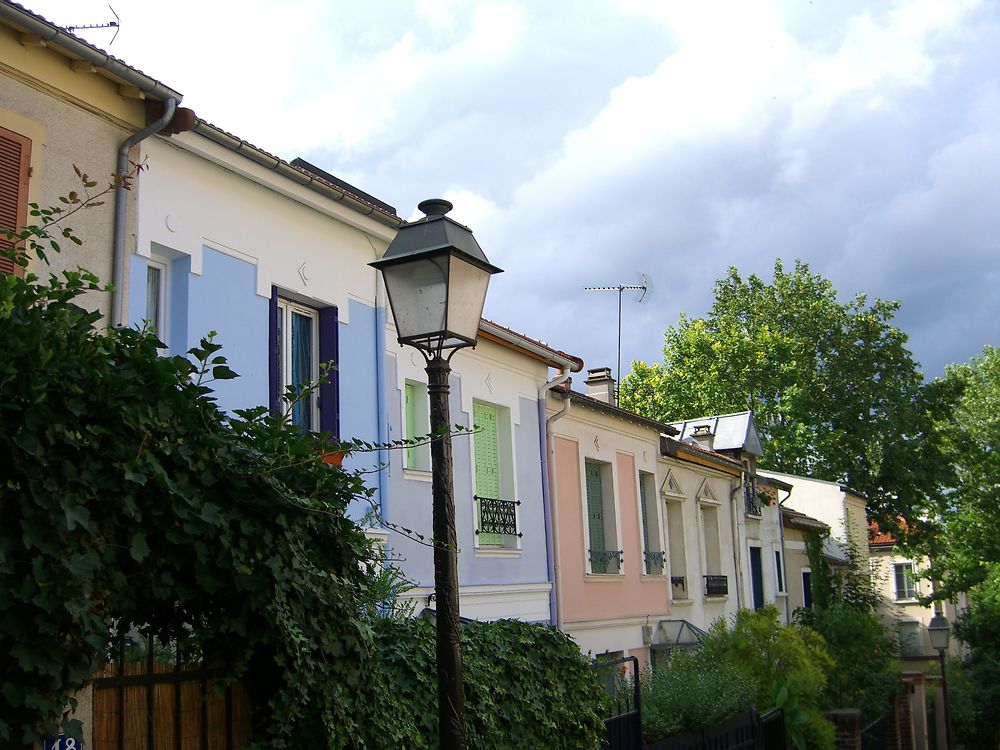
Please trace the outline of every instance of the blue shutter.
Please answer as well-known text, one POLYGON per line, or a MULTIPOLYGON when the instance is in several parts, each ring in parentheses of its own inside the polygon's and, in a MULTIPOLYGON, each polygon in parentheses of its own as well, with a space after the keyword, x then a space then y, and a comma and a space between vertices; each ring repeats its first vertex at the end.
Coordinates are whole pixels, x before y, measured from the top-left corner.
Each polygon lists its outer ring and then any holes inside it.
POLYGON ((329 375, 329 381, 319 388, 320 430, 326 432, 339 439, 339 389, 340 371, 338 325, 338 309, 334 306, 319 309, 319 362, 333 362, 336 367, 329 375))

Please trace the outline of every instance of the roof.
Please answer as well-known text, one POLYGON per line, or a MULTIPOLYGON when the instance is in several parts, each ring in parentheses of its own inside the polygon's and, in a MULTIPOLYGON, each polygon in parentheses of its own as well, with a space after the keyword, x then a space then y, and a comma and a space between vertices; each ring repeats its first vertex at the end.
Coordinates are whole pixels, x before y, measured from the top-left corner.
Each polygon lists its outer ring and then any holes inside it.
POLYGON ((799 529, 805 531, 815 531, 830 530, 829 525, 819 520, 798 511, 782 506, 781 511, 782 522, 785 527, 799 529))
POLYGON ((0 20, 28 35, 33 35, 48 48, 54 49, 68 58, 88 62, 93 68, 95 73, 113 81, 135 87, 144 97, 162 101, 171 98, 181 101, 182 95, 159 81, 42 17, 18 4, 7 0, 0 0, 0 20))
POLYGON ((672 437, 664 436, 661 440, 661 454, 676 456, 677 452, 684 452, 690 455, 703 458, 730 471, 735 470, 741 472, 745 470, 744 465, 740 462, 716 452, 704 448, 695 443, 683 442, 672 437))
POLYGON ((621 418, 652 429, 661 434, 670 434, 675 431, 671 426, 618 407, 580 392, 569 389, 553 389, 552 393, 559 398, 568 399, 574 403, 579 403, 600 412, 621 418))
POLYGON ((573 372, 580 372, 584 365, 583 359, 554 348, 543 342, 487 319, 482 318, 480 322, 480 332, 488 340, 492 340, 503 345, 512 345, 528 352, 551 366, 561 369, 568 369, 573 372))
POLYGON ((710 426, 713 436, 713 447, 714 451, 729 450, 741 450, 756 456, 763 456, 764 452, 751 410, 731 414, 710 416, 674 422, 670 424, 679 431, 679 440, 686 442, 694 441, 694 428, 705 425, 710 426))
POLYGON ((291 163, 256 146, 241 138, 199 118, 194 128, 196 133, 234 152, 243 156, 335 201, 341 202, 355 210, 396 229, 403 223, 393 207, 339 180, 326 172, 298 159, 299 164, 291 163))

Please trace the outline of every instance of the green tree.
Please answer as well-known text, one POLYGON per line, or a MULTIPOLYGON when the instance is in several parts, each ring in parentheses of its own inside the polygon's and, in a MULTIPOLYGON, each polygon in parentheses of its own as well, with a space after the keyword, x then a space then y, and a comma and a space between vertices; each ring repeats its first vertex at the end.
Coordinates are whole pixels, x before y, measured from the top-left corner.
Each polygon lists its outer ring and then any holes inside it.
POLYGON ((869 510, 884 516, 911 515, 937 496, 949 481, 948 464, 941 451, 936 429, 950 411, 953 393, 944 383, 926 385, 906 345, 907 336, 891 323, 900 303, 876 299, 871 304, 863 294, 841 303, 832 284, 798 260, 790 273, 778 259, 770 283, 753 274, 744 279, 735 267, 714 285, 715 303, 706 318, 682 318, 666 330, 663 363, 636 362, 620 388, 623 407, 666 421, 752 409, 767 446, 762 467, 846 483, 869 497, 869 510))
POLYGON ((1000 560, 1000 441, 1000 349, 987 345, 981 356, 975 357, 968 363, 949 366, 940 385, 962 394, 951 418, 941 423, 939 427, 947 439, 946 451, 955 468, 956 479, 951 488, 916 526, 909 542, 927 555, 932 562, 930 575, 936 582, 938 596, 950 596, 970 589, 982 581, 1000 560))

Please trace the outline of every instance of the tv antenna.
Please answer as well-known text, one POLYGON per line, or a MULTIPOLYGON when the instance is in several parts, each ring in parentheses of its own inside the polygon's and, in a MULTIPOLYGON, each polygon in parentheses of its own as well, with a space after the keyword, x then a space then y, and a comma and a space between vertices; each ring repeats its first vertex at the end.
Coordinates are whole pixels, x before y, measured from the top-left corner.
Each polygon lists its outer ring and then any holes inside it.
POLYGON ((91 24, 81 24, 64 27, 69 31, 74 32, 81 30, 87 30, 111 28, 116 29, 109 45, 113 44, 120 30, 120 19, 118 15, 109 4, 109 8, 116 19, 105 23, 91 24))
POLYGON ((617 382, 620 386, 621 378, 621 334, 622 312, 622 300, 624 291, 639 291, 637 302, 641 304, 647 301, 652 292, 652 284, 648 274, 639 273, 639 284, 623 284, 604 286, 585 287, 584 291, 603 292, 618 292, 618 335, 617 358, 618 362, 617 377, 617 382))

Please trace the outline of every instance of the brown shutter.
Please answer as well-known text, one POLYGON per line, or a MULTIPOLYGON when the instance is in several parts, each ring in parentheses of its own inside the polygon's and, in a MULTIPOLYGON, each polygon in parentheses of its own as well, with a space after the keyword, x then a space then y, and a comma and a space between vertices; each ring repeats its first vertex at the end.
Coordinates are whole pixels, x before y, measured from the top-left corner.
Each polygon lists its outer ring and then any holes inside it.
MULTIPOLYGON (((31 141, 26 137, 0 127, 0 230, 7 228, 19 231, 25 226, 27 217, 27 199, 31 141)), ((6 257, 0 257, 0 273, 14 273, 19 276, 23 274, 24 268, 6 257)), ((5 235, 0 235, 0 246, 11 247, 5 235)))

